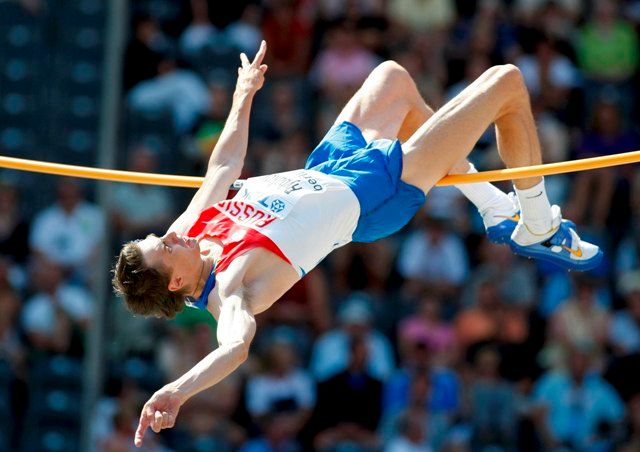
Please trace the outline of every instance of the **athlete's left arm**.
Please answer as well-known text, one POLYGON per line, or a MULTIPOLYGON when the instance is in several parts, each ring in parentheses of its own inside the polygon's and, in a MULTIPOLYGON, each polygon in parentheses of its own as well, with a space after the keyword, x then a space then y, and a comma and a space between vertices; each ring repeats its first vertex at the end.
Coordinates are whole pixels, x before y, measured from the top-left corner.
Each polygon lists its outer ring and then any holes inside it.
POLYGON ((173 427, 180 407, 192 396, 216 384, 236 369, 248 357, 249 347, 256 330, 256 324, 254 316, 247 302, 243 289, 239 288, 229 296, 223 297, 218 321, 217 332, 219 347, 203 359, 184 375, 175 381, 166 385, 155 393, 143 407, 135 437, 135 445, 140 447, 147 428, 151 426, 154 432, 158 432, 162 429, 173 427))
POLYGON ((262 41, 261 46, 252 63, 243 52, 240 57, 243 65, 238 69, 238 77, 231 109, 219 139, 210 157, 203 183, 194 196, 184 213, 170 226, 169 230, 181 234, 186 233, 186 227, 190 226, 201 211, 226 197, 232 183, 239 178, 243 167, 248 143, 248 138, 250 114, 253 99, 256 93, 263 85, 267 66, 262 63, 267 49, 266 42, 262 41))

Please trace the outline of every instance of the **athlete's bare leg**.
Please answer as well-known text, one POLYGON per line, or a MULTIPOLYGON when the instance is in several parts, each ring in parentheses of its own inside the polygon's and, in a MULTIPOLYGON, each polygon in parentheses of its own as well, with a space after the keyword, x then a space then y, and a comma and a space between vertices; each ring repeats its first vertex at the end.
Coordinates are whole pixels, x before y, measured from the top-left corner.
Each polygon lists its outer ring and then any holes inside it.
MULTIPOLYGON (((392 61, 383 62, 370 74, 361 87, 345 106, 335 122, 349 121, 359 127, 367 141, 383 138, 393 139, 397 138, 402 142, 406 142, 434 114, 433 110, 425 103, 409 73, 400 65, 392 61)), ((453 173, 464 173, 470 168, 465 156, 449 169, 453 173)))
MULTIPOLYGON (((507 167, 517 167, 541 164, 540 147, 530 106, 528 93, 518 69, 511 64, 490 68, 461 93, 430 117, 403 146, 405 154, 402 179, 421 188, 426 192, 440 179, 451 171, 456 163, 467 157, 477 141, 489 125, 495 123, 500 154, 507 167)), ((524 189, 534 186, 541 181, 540 177, 516 180, 515 184, 517 188, 524 189)))
MULTIPOLYGON (((490 124, 495 123, 499 153, 507 167, 517 167, 541 164, 541 152, 527 90, 520 72, 514 65, 503 65, 490 68, 462 92, 436 112, 403 144, 404 160, 402 179, 406 182, 419 187, 426 193, 461 160, 466 158, 481 135, 490 124)), ((581 241, 575 230, 575 225, 562 221, 559 207, 549 205, 542 177, 532 177, 515 181, 516 190, 521 209, 521 218, 510 237, 510 245, 517 254, 548 260, 569 269, 586 270, 599 265, 603 255, 597 246, 581 241)))

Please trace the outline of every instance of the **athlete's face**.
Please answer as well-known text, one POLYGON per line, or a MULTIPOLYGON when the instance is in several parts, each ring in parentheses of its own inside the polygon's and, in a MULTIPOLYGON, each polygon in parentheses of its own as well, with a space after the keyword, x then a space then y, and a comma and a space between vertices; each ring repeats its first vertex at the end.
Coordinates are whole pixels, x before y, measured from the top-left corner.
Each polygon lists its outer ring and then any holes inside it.
POLYGON ((152 234, 139 242, 146 264, 149 266, 157 269, 164 268, 168 269, 170 276, 169 290, 176 291, 194 286, 199 277, 198 273, 201 268, 201 261, 199 244, 196 239, 178 236, 175 232, 170 232, 161 237, 156 236, 152 234))

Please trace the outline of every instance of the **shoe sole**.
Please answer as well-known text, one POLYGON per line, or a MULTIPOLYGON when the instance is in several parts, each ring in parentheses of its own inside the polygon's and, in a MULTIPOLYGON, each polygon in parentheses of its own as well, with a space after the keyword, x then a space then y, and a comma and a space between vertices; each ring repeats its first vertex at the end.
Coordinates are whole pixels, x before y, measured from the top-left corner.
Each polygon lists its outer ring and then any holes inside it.
POLYGON ((599 266, 603 258, 603 253, 600 249, 597 254, 588 260, 576 260, 551 251, 547 248, 539 244, 528 246, 520 246, 512 242, 510 246, 513 253, 522 256, 548 262, 555 264, 568 270, 583 271, 591 270, 599 266))

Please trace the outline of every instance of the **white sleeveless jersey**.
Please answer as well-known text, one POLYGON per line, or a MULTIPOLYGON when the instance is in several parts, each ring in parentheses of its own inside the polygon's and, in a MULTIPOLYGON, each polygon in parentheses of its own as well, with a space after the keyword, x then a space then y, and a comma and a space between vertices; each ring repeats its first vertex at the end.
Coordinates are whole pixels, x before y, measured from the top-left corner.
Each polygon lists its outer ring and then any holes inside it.
POLYGON ((236 216, 228 216, 236 223, 243 223, 272 240, 275 244, 289 260, 301 277, 306 274, 333 250, 350 242, 358 222, 360 211, 359 203, 354 193, 345 183, 338 179, 314 170, 296 170, 247 179, 232 201, 250 204, 274 220, 247 224, 246 219, 236 216))

